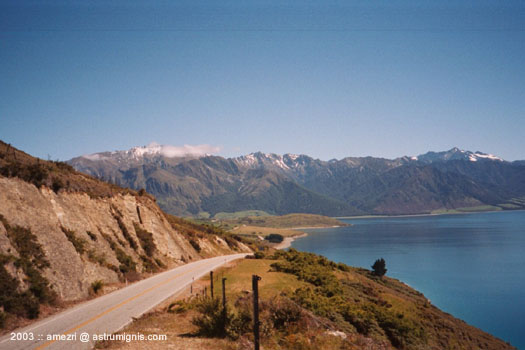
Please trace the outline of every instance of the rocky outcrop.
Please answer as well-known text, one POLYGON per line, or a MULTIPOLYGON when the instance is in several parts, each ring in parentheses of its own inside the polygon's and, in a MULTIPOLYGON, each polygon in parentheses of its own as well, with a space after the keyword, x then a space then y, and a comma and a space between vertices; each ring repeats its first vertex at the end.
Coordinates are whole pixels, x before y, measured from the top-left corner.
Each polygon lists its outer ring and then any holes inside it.
MULTIPOLYGON (((8 234, 8 227, 28 229, 36 238, 50 266, 41 268, 41 273, 49 282, 50 287, 60 299, 68 301, 81 299, 87 297, 93 282, 101 280, 105 283, 117 282, 134 273, 150 272, 177 265, 202 257, 250 250, 239 241, 234 248, 215 235, 203 235, 193 238, 193 245, 187 237, 173 227, 151 197, 120 193, 107 197, 91 197, 84 192, 54 191, 44 186, 38 188, 33 184, 14 177, 0 177, 0 215, 4 218, 0 224, 0 253, 5 261, 14 260, 20 255, 19 248, 13 242, 14 238, 8 234)), ((11 262, 4 263, 8 273, 19 280, 23 290, 25 281, 24 273, 11 262)))

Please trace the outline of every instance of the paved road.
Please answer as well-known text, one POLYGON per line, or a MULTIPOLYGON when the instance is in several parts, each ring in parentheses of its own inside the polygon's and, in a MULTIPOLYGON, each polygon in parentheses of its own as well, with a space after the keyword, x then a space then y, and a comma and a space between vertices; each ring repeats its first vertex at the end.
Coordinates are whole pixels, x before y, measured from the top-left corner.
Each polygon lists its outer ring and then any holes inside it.
POLYGON ((93 335, 111 334, 121 329, 131 321, 133 317, 138 317, 174 294, 180 291, 190 284, 194 278, 195 280, 227 262, 244 257, 247 254, 236 254, 201 260, 178 267, 133 284, 129 286, 76 306, 63 312, 37 322, 29 326, 15 331, 17 337, 26 339, 12 340, 12 333, 0 338, 0 349, 16 350, 21 349, 91 349, 94 345, 93 335), (64 340, 48 340, 50 336, 60 337, 64 340), (80 338, 87 335, 88 341, 82 342, 80 338))

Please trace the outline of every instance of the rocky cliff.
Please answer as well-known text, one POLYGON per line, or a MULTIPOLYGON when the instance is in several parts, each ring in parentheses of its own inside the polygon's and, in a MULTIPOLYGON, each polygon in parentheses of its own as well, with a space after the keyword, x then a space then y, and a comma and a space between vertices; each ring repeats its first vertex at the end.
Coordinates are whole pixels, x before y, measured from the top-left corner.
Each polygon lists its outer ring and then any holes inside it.
POLYGON ((227 235, 165 214, 158 207, 154 198, 147 194, 130 191, 106 184, 77 173, 65 165, 35 159, 17 150, 5 147, 6 152, 0 148, 0 271, 2 318, 12 314, 32 318, 38 316, 38 304, 57 300, 72 301, 88 297, 96 285, 136 279, 143 273, 150 273, 205 257, 250 250, 247 246, 227 235), (82 181, 90 184, 91 192, 83 189, 82 181))

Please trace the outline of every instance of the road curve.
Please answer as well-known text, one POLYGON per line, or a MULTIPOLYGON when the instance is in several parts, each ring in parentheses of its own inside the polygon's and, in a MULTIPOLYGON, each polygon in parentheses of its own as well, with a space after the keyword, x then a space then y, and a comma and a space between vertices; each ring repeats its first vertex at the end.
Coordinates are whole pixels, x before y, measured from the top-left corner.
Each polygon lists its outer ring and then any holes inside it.
POLYGON ((91 349, 94 345, 93 334, 111 334, 116 332, 132 321, 132 317, 138 317, 174 294, 180 291, 191 283, 193 279, 197 279, 214 269, 230 261, 244 257, 247 254, 235 254, 205 259, 190 263, 158 274, 111 293, 81 304, 45 319, 39 321, 27 327, 13 331, 14 336, 10 333, 0 339, 0 349, 16 350, 21 349, 91 349), (89 338, 88 341, 81 341, 80 337, 89 338), (57 339, 62 336, 63 340, 52 340, 51 336, 57 339))

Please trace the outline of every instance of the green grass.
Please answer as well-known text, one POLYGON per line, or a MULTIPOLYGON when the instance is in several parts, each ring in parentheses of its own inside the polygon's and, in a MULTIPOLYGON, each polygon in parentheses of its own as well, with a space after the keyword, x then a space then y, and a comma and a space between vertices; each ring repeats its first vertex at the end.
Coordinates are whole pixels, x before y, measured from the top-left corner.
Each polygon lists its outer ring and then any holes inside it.
POLYGON ((445 209, 445 208, 434 210, 430 213, 433 214, 448 214, 469 213, 480 212, 499 211, 503 210, 501 206, 483 205, 482 206, 464 207, 452 209, 445 209))
POLYGON ((271 216, 270 214, 264 211, 260 210, 244 210, 246 211, 228 212, 221 212, 217 213, 212 217, 215 219, 221 220, 226 219, 232 219, 250 217, 252 216, 257 217, 262 217, 271 216))
MULTIPOLYGON (((510 348, 502 342, 437 309, 419 292, 394 279, 387 277, 376 277, 368 270, 350 267, 334 263, 323 257, 309 253, 303 253, 292 249, 288 252, 280 251, 265 259, 244 259, 233 267, 217 270, 214 276, 214 292, 216 297, 221 298, 221 278, 226 277, 227 300, 233 305, 242 307, 242 300, 251 302, 250 296, 252 275, 256 274, 262 277, 259 284, 262 323, 267 324, 269 320, 278 320, 280 316, 289 317, 294 310, 284 307, 297 305, 309 311, 318 324, 330 324, 330 328, 342 330, 348 335, 352 345, 362 345, 358 339, 370 338, 375 344, 386 343, 397 349, 471 349, 476 348, 499 349, 510 348), (272 308, 274 302, 283 307, 272 308)), ((292 321, 282 329, 274 328, 274 321, 262 343, 269 348, 334 349, 333 345, 323 345, 292 347, 285 346, 290 339, 303 336, 306 344, 315 344, 316 338, 310 333, 311 328, 292 321)), ((306 314, 294 306, 299 320, 306 314)))
POLYGON ((305 233, 297 230, 289 229, 276 228, 270 227, 266 227, 250 226, 242 225, 235 228, 231 230, 232 233, 241 235, 252 236, 260 236, 265 237, 271 234, 279 234, 284 237, 288 237, 295 236, 305 233))
POLYGON ((523 208, 522 206, 510 203, 504 203, 502 204, 498 204, 498 206, 504 209, 510 209, 508 210, 517 209, 523 208))
MULTIPOLYGON (((262 298, 269 298, 283 292, 291 292, 299 288, 307 285, 303 282, 299 281, 295 276, 281 272, 273 272, 270 265, 276 261, 263 259, 243 259, 233 269, 229 268, 217 270, 214 275, 214 293, 217 297, 222 293, 221 277, 226 277, 227 294, 231 297, 240 295, 244 291, 252 291, 252 275, 257 275, 263 278, 259 283, 259 293, 262 298)), ((205 279, 209 282, 209 276, 205 279)))
POLYGON ((488 205, 484 205, 482 206, 468 207, 458 208, 457 210, 461 212, 476 212, 495 211, 500 211, 503 209, 497 206, 488 205))
POLYGON ((336 219, 320 215, 310 214, 289 214, 281 216, 260 216, 258 217, 252 216, 235 219, 224 219, 223 222, 230 225, 241 225, 254 226, 278 228, 290 228, 313 227, 347 226, 348 225, 336 219))

